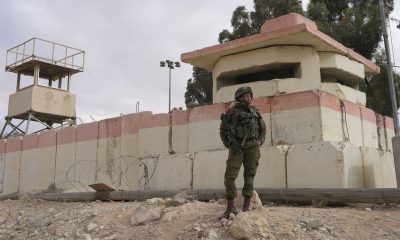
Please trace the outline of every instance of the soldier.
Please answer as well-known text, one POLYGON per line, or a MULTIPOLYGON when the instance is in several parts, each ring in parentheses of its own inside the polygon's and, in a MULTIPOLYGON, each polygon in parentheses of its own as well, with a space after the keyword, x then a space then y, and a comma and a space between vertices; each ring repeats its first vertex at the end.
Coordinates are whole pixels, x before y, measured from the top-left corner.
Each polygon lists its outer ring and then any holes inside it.
POLYGON ((226 162, 226 169, 224 177, 224 183, 226 192, 227 208, 225 212, 219 219, 225 218, 229 218, 230 213, 237 214, 237 211, 234 205, 234 199, 237 193, 235 182, 242 164, 244 167, 244 185, 242 192, 244 199, 242 210, 244 212, 249 211, 250 200, 253 193, 253 184, 260 156, 260 145, 264 144, 266 133, 266 127, 261 115, 255 107, 251 105, 253 94, 250 87, 240 87, 235 93, 235 98, 236 102, 234 106, 229 109, 226 113, 221 115, 220 135, 224 144, 229 150, 229 156, 226 162))

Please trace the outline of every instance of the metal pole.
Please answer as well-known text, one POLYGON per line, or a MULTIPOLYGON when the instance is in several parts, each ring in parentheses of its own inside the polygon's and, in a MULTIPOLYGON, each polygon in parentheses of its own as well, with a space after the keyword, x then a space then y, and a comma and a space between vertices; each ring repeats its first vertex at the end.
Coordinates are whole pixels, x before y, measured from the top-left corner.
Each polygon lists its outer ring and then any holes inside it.
POLYGON ((171 70, 172 70, 170 66, 169 69, 169 108, 168 113, 171 112, 171 70))
POLYGON ((381 17, 383 35, 385 47, 387 63, 388 76, 389 80, 389 87, 391 98, 392 107, 394 124, 395 135, 399 137, 398 123, 399 125, 398 118, 398 112, 396 99, 395 88, 393 78, 393 76, 391 58, 389 45, 388 40, 386 21, 385 17, 383 0, 379 0, 380 13, 381 17))

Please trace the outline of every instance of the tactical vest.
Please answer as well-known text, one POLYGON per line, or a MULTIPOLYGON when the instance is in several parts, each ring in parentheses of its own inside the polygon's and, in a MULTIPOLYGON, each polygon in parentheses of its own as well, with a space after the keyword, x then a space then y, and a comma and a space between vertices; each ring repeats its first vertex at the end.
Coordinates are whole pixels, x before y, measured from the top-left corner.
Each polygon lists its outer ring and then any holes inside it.
POLYGON ((235 129, 235 137, 239 142, 239 144, 243 146, 246 142, 252 142, 250 141, 259 139, 259 124, 258 120, 260 117, 258 113, 251 106, 250 108, 250 112, 241 111, 236 114, 238 114, 237 119, 237 121, 235 129))

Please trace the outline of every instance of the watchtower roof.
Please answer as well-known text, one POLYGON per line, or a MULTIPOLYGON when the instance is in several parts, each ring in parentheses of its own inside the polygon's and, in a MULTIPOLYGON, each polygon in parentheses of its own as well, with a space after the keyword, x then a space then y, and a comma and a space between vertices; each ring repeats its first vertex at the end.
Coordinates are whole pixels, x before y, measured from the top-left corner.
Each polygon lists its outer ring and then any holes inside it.
POLYGON ((84 67, 84 58, 85 52, 81 50, 61 44, 37 38, 33 38, 8 50, 7 51, 7 57, 5 70, 10 72, 19 73, 26 75, 33 76, 34 72, 34 67, 38 62, 41 66, 39 76, 40 78, 51 79, 55 79, 57 78, 75 74, 83 71, 84 67))
POLYGON ((216 63, 221 57, 226 56, 261 48, 278 45, 289 45, 312 46, 318 51, 325 52, 333 52, 343 55, 364 65, 365 72, 372 73, 380 73, 380 68, 372 62, 351 49, 346 47, 332 38, 318 30, 315 22, 297 13, 289 13, 289 14, 270 20, 266 21, 261 28, 261 32, 258 34, 234 40, 216 45, 181 54, 181 61, 206 69, 211 70, 216 63))

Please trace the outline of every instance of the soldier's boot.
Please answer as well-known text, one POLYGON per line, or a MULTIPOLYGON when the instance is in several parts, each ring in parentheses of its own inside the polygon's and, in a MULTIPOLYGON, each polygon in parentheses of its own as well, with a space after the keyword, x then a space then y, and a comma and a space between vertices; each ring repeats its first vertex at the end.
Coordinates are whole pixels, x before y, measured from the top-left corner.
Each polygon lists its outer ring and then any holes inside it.
POLYGON ((227 199, 227 208, 225 212, 219 217, 218 218, 219 221, 223 219, 223 218, 228 219, 229 219, 230 214, 233 213, 235 216, 238 212, 239 211, 235 208, 234 203, 234 199, 227 199))
POLYGON ((250 202, 251 198, 246 196, 245 195, 243 203, 242 212, 247 212, 251 209, 249 209, 250 205, 250 202))

